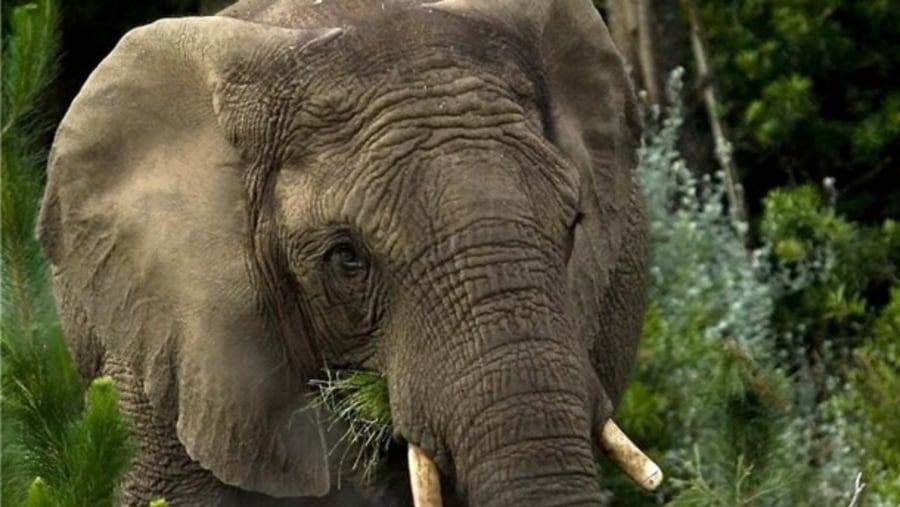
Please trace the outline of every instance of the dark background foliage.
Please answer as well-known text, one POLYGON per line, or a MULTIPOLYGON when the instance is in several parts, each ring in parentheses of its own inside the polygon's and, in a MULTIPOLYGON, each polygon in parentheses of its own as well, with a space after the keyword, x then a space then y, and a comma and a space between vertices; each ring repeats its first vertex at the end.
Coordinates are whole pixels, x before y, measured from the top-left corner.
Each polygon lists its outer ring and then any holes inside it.
POLYGON ((900 2, 885 0, 859 1, 823 0, 747 0, 703 3, 701 12, 715 59, 715 79, 725 93, 725 121, 733 127, 735 152, 751 202, 757 202, 771 188, 833 178, 839 191, 837 210, 855 220, 877 224, 885 216, 900 217, 900 187, 896 186, 900 161, 900 50, 900 2))

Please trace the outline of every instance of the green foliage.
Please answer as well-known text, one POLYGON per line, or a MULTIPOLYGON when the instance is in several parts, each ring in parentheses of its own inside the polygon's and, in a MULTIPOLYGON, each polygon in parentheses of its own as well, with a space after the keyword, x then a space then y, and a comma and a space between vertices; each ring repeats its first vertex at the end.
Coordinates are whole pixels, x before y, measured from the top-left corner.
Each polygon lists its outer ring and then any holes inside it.
MULTIPOLYGON (((651 308, 646 317, 644 338, 637 364, 637 382, 627 392, 619 419, 641 441, 665 444, 663 461, 676 466, 668 471, 671 479, 663 497, 674 499, 675 505, 742 505, 757 502, 776 504, 785 475, 777 464, 779 457, 767 451, 780 436, 776 423, 788 417, 787 379, 768 359, 771 345, 769 321, 773 308, 772 289, 759 279, 756 259, 745 250, 742 238, 746 225, 735 222, 724 206, 724 188, 719 177, 697 179, 680 160, 676 147, 681 115, 677 99, 675 110, 662 119, 660 131, 647 137, 641 153, 641 173, 648 199, 654 254, 651 273, 651 308), (645 428, 639 421, 658 421, 655 427, 645 428), (663 409, 662 415, 647 412, 663 409)), ((660 123, 658 110, 647 124, 660 123)))
POLYGON ((867 338, 880 306, 886 302, 889 287, 896 284, 900 275, 900 232, 895 221, 887 220, 879 227, 861 226, 850 222, 835 212, 834 208, 825 204, 819 191, 810 184, 792 189, 777 189, 766 197, 760 227, 761 238, 773 246, 771 262, 778 273, 789 273, 793 280, 786 280, 777 305, 776 326, 784 332, 794 335, 794 342, 808 356, 821 356, 829 352, 845 355, 850 348, 858 345, 867 338))
POLYGON ((0 322, 0 352, 2 356, 2 468, 2 504, 7 505, 64 506, 114 504, 114 488, 131 458, 127 427, 117 409, 115 388, 109 379, 97 379, 88 390, 86 403, 83 388, 66 348, 53 305, 47 266, 33 233, 43 178, 45 125, 42 120, 42 93, 54 75, 58 16, 57 3, 48 0, 11 7, 4 3, 2 123, 2 258, 2 293, 3 313, 0 322))
POLYGON ((26 505, 28 507, 42 507, 52 505, 53 503, 50 497, 46 483, 41 477, 36 477, 28 489, 26 505))
POLYGON ((9 24, 9 35, 4 25, 3 80, 2 98, 3 102, 2 121, 4 138, 9 144, 4 144, 4 157, 10 147, 27 148, 34 138, 28 134, 39 134, 26 123, 33 118, 33 114, 40 103, 40 98, 56 71, 56 58, 58 10, 55 2, 45 0, 35 3, 25 3, 11 9, 4 5, 4 22, 9 24), (20 129, 13 136, 12 129, 20 129))
POLYGON ((757 191, 751 198, 778 184, 817 181, 834 176, 840 188, 849 189, 838 204, 855 218, 900 215, 900 190, 886 185, 890 180, 889 167, 895 166, 900 155, 900 91, 896 78, 900 71, 900 1, 803 0, 703 0, 701 14, 715 66, 715 79, 726 101, 726 123, 732 127, 738 163, 757 191))
MULTIPOLYGON (((860 404, 854 413, 873 414, 861 429, 896 419, 896 403, 887 409, 879 405, 896 393, 900 373, 882 349, 866 354, 867 344, 857 357, 878 358, 879 364, 849 369, 850 386, 845 392, 841 387, 847 365, 838 359, 871 336, 879 305, 874 294, 896 282, 897 228, 891 221, 880 227, 861 227, 839 216, 814 187, 775 191, 767 198, 760 228, 764 245, 748 251, 743 240, 747 225, 736 221, 724 206, 724 186, 719 177, 697 177, 683 164, 676 147, 681 115, 677 86, 671 91, 675 107, 664 116, 654 109, 646 124, 662 126, 649 132, 642 147, 640 171, 647 196, 654 252, 651 271, 651 300, 634 376, 617 417, 629 433, 662 463, 669 479, 658 494, 646 494, 609 473, 616 505, 790 505, 847 504, 853 491, 852 481, 859 469, 874 481, 875 468, 894 473, 891 455, 866 454, 872 466, 863 463, 865 445, 894 448, 890 424, 882 433, 864 430, 871 443, 854 437, 857 427, 847 411, 833 410, 834 401, 845 394, 860 404), (826 320, 825 329, 846 331, 842 349, 815 331, 826 320), (807 353, 812 344, 818 344, 818 353, 807 353)), ((876 334, 896 348, 896 329, 882 323, 894 311, 885 309, 878 321, 876 334)))
MULTIPOLYGON (((37 477, 28 488, 26 505, 53 507, 92 506, 115 505, 115 486, 130 462, 133 451, 129 443, 129 431, 127 423, 118 411, 117 402, 117 392, 110 377, 94 379, 87 393, 84 412, 80 417, 68 420, 61 434, 51 435, 59 441, 43 444, 40 454, 31 457, 22 463, 24 470, 15 469, 15 475, 23 477, 26 472, 43 471, 48 475, 37 477)), ((19 427, 19 434, 28 435, 30 430, 19 427)), ((56 414, 56 421, 62 419, 56 414)))
POLYGON ((855 351, 854 360, 856 367, 848 373, 848 387, 834 400, 834 407, 842 415, 855 423, 848 430, 848 435, 853 443, 860 448, 865 459, 860 463, 870 484, 867 496, 872 498, 873 504, 884 505, 900 505, 900 400, 900 288, 892 290, 891 301, 883 310, 873 327, 873 336, 871 340, 855 351))
POLYGON ((13 325, 20 331, 27 331, 24 326, 33 320, 43 321, 54 311, 39 246, 32 236, 41 190, 43 155, 39 140, 44 131, 39 113, 40 93, 54 74, 56 10, 54 2, 44 1, 38 4, 28 4, 13 9, 8 20, 10 32, 3 35, 2 98, 2 156, 0 160, 0 179, 2 183, 2 227, 3 235, 2 252, 3 280, 4 326, 13 325))
POLYGON ((312 385, 318 388, 315 401, 336 417, 333 424, 342 424, 347 428, 338 445, 348 444, 341 458, 342 462, 353 446, 358 451, 351 466, 352 470, 361 470, 364 478, 370 479, 377 470, 392 439, 393 427, 386 379, 377 372, 353 370, 341 371, 328 371, 324 380, 312 380, 312 385))

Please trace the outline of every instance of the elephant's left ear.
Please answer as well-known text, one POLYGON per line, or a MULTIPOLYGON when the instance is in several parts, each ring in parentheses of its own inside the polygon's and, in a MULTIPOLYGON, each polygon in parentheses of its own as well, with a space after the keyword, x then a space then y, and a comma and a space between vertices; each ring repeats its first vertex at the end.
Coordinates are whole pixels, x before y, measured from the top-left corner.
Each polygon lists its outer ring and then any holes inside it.
MULTIPOLYGON (((273 110, 293 98, 293 84, 302 79, 306 53, 339 35, 340 29, 290 30, 222 17, 164 19, 129 32, 91 75, 69 109, 55 136, 38 237, 53 265, 57 297, 84 317, 61 311, 77 356, 80 341, 101 342, 107 363, 115 361, 131 372, 159 421, 177 421, 176 432, 188 455, 225 484, 280 497, 325 495, 331 487, 327 447, 315 405, 310 405, 305 376, 318 360, 311 335, 282 323, 289 320, 266 316, 265 288, 277 285, 259 275, 258 224, 254 219, 262 172, 281 132, 273 110), (302 356, 310 366, 291 367, 302 356)), ((85 351, 80 360, 95 360, 85 351)))

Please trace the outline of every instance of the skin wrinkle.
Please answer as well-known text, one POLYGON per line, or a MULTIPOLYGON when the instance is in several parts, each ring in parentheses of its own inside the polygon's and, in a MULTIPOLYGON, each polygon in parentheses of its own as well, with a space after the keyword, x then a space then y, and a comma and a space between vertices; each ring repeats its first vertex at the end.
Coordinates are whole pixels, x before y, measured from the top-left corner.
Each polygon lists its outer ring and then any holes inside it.
MULTIPOLYGON (((423 287, 434 287, 434 291, 443 295, 441 301, 448 304, 459 312, 454 317, 465 322, 462 312, 463 304, 470 296, 466 291, 464 285, 469 279, 465 277, 460 277, 461 271, 457 265, 452 262, 460 257, 446 257, 446 264, 442 266, 440 262, 432 262, 434 276, 425 278, 420 282, 423 287), (441 283, 446 280, 447 283, 441 283)), ((461 273, 477 273, 477 269, 469 269, 461 273)))
MULTIPOLYGON (((593 462, 593 454, 584 452, 581 443, 586 436, 578 434, 563 434, 550 436, 542 435, 521 437, 517 440, 492 447, 492 454, 496 459, 474 464, 470 474, 475 474, 483 470, 483 482, 511 483, 508 488, 512 489, 517 478, 507 469, 495 465, 496 462, 508 461, 526 463, 530 457, 532 464, 537 457, 541 466, 533 468, 548 469, 543 465, 549 460, 556 461, 561 465, 549 468, 555 472, 546 472, 543 477, 558 480, 564 476, 570 479, 580 477, 586 481, 597 480, 591 472, 592 468, 583 465, 593 462), (532 450, 542 453, 538 456, 530 456, 524 453, 523 449, 532 450), (554 449, 549 454, 545 449, 554 449)), ((543 475, 530 471, 521 475, 528 477, 528 481, 538 481, 543 475)), ((542 403, 574 403, 570 400, 547 400, 542 403)))
MULTIPOLYGON (((396 61, 410 61, 423 62, 422 58, 408 53, 415 48, 410 48, 403 44, 379 44, 378 48, 395 48, 396 51, 390 50, 383 53, 367 54, 364 69, 355 68, 351 65, 347 69, 348 77, 364 75, 370 77, 378 74, 369 71, 374 68, 393 68, 396 61)), ((458 68, 470 62, 472 68, 481 67, 481 59, 470 57, 458 51, 459 46, 464 47, 471 44, 471 40, 455 40, 448 44, 439 44, 435 47, 429 47, 430 54, 444 55, 450 52, 455 53, 455 57, 447 61, 448 68, 458 68)), ((371 123, 371 118, 366 116, 364 112, 358 112, 360 123, 371 123)), ((348 50, 342 51, 338 48, 332 48, 333 53, 343 54, 352 57, 355 53, 348 50)), ((505 78, 496 78, 497 82, 507 82, 511 76, 507 73, 501 73, 505 78)), ((417 89, 416 82, 407 82, 404 86, 413 89, 417 89)), ((335 76, 332 74, 328 74, 327 86, 334 82, 335 76)), ((318 85, 317 80, 322 78, 312 77, 313 83, 318 85)), ((338 79, 344 82, 349 80, 340 76, 338 79)), ((412 75, 418 75, 421 71, 408 73, 412 75)), ((317 60, 312 57, 313 63, 317 60)), ((318 86, 322 89, 326 86, 318 86)), ((362 145, 356 145, 363 149, 362 145)), ((484 74, 482 70, 479 74, 484 74)), ((434 78, 433 74, 430 78, 434 78)))
MULTIPOLYGON (((399 104, 395 106, 409 113, 386 112, 373 127, 368 128, 359 134, 360 140, 358 153, 368 152, 374 149, 381 149, 385 141, 389 141, 388 130, 418 128, 435 129, 457 129, 481 135, 472 136, 483 141, 500 136, 482 136, 486 132, 502 132, 499 127, 526 121, 521 111, 516 108, 501 107, 504 97, 499 94, 495 96, 476 96, 481 94, 470 93, 468 94, 448 94, 441 98, 422 99, 424 98, 407 99, 411 104, 399 104), (470 110, 454 110, 453 103, 484 104, 494 104, 490 107, 470 106, 470 110)), ((427 146, 434 147, 436 143, 427 146)))
MULTIPOLYGON (((526 462, 528 456, 520 456, 523 447, 528 447, 532 445, 559 450, 555 457, 577 455, 580 451, 580 442, 585 439, 585 435, 573 433, 569 434, 564 433, 551 435, 542 434, 521 436, 514 440, 508 440, 498 444, 490 445, 494 442, 484 442, 485 438, 478 441, 477 449, 490 449, 491 457, 496 456, 497 461, 508 460, 526 462), (551 446, 546 442, 552 442, 556 445, 551 446)), ((576 403, 582 403, 581 400, 558 399, 554 395, 552 399, 540 400, 541 405, 551 404, 556 405, 576 403)), ((560 467, 557 473, 568 475, 581 473, 587 478, 594 479, 593 474, 584 473, 581 466, 570 470, 560 467)), ((508 471, 496 466, 492 467, 486 467, 487 473, 508 474, 508 471)), ((512 407, 508 410, 513 413, 521 413, 520 407, 512 407)), ((480 464, 476 463, 473 467, 471 473, 476 473, 480 464)), ((544 453, 540 458, 544 460, 553 458, 544 453)), ((486 475, 485 480, 490 481, 493 477, 486 475)), ((537 479, 537 476, 529 474, 532 479, 537 479)), ((585 458, 592 459, 593 455, 589 457, 585 454, 585 458)), ((563 458, 558 461, 564 462, 563 458)))
POLYGON ((374 357, 373 342, 379 338, 378 322, 375 318, 379 302, 376 293, 379 285, 377 271, 373 269, 369 271, 365 279, 350 281, 335 280, 330 273, 312 273, 313 277, 318 279, 316 285, 320 287, 317 291, 322 296, 310 298, 307 312, 315 316, 313 323, 323 323, 318 328, 316 334, 338 338, 327 342, 325 358, 330 361, 347 361, 351 358, 374 357), (345 323, 350 325, 341 327, 345 323))
MULTIPOLYGON (((471 318, 476 319, 493 307, 490 303, 494 303, 498 308, 527 310, 534 312, 547 312, 547 308, 560 308, 559 300, 548 298, 545 292, 545 286, 553 280, 541 280, 526 282, 522 281, 508 282, 488 292, 481 289, 477 295, 473 297, 470 303, 472 305, 471 318), (514 298, 515 294, 520 294, 524 297, 514 298)), ((475 285, 473 279, 469 279, 470 284, 475 285)))
MULTIPOLYGON (((480 464, 485 466, 486 470, 493 470, 498 474, 506 475, 505 480, 514 479, 506 469, 495 465, 511 459, 515 461, 517 453, 523 465, 539 466, 547 459, 555 459, 562 463, 568 463, 573 469, 568 471, 583 470, 583 463, 593 461, 593 453, 583 445, 585 434, 556 430, 552 436, 547 428, 551 424, 570 425, 569 417, 560 417, 555 421, 533 421, 530 431, 522 430, 516 433, 516 439, 483 438, 477 441, 478 445, 473 447, 475 454, 483 458, 467 465, 471 467, 471 473, 476 475, 480 464), (557 447, 548 446, 543 449, 534 445, 547 440, 557 442, 557 447), (540 451, 540 455, 523 455, 523 451, 540 451), (517 447, 516 442, 524 444, 517 447), (492 459, 483 459, 489 456, 492 459)), ((498 413, 487 416, 493 419, 510 418, 509 414, 519 414, 541 410, 537 406, 572 404, 584 402, 570 397, 555 395, 534 400, 535 406, 524 407, 520 404, 508 403, 498 413)), ((490 482, 492 478, 489 471, 481 479, 485 482, 490 482)), ((586 478, 594 479, 593 474, 586 474, 586 478)), ((521 422, 526 419, 517 419, 521 422)))
MULTIPOLYGON (((357 144, 356 146, 362 146, 358 144, 357 144)), ((414 89, 414 86, 413 87, 414 89)))
MULTIPOLYGON (((586 435, 578 433, 554 432, 548 428, 570 427, 572 417, 579 418, 576 414, 562 411, 543 415, 547 418, 531 426, 533 434, 528 434, 522 427, 518 432, 509 427, 497 428, 497 432, 475 437, 472 447, 475 457, 472 463, 459 464, 462 468, 479 477, 489 489, 498 490, 489 486, 492 481, 506 482, 522 471, 495 466, 495 463, 512 462, 525 469, 532 467, 542 469, 546 460, 555 458, 561 463, 568 463, 574 467, 572 458, 580 458, 581 463, 592 461, 594 455, 582 445, 586 435), (536 444, 535 440, 551 439, 559 443, 558 447, 530 445, 536 444), (515 457, 524 450, 528 450, 537 454, 515 457), (518 447, 512 442, 522 442, 518 447), (500 434, 501 430, 507 430, 506 434, 500 434)), ((555 406, 567 407, 585 402, 579 397, 573 400, 559 400, 558 396, 570 397, 572 393, 550 393, 546 395, 538 394, 522 397, 509 397, 498 403, 494 404, 484 413, 483 417, 489 420, 515 421, 516 424, 533 421, 525 414, 532 413, 536 415, 543 413, 541 407, 549 403, 555 406), (523 405, 524 401, 529 401, 532 397, 531 403, 523 405), (508 414, 521 414, 511 418, 508 414)), ((581 415, 581 425, 587 431, 587 419, 581 415)), ((591 474, 585 478, 594 479, 591 474)))
MULTIPOLYGON (((383 147, 384 153, 377 153, 373 151, 369 153, 369 159, 381 166, 387 168, 410 163, 410 159, 421 152, 430 135, 429 129, 423 127, 418 128, 395 129, 398 134, 387 140, 383 140, 383 147)), ((391 177, 391 171, 385 170, 371 176, 370 183, 376 185, 384 185, 391 177)))
MULTIPOLYGON (((281 281, 289 272, 286 260, 280 250, 271 244, 272 230, 276 225, 266 221, 258 224, 255 232, 250 237, 257 240, 252 242, 251 251, 256 261, 251 263, 251 272, 255 274, 262 299, 258 303, 260 312, 267 317, 268 325, 275 329, 281 329, 281 336, 302 336, 302 330, 314 327, 315 319, 309 319, 298 305, 297 294, 289 294, 284 289, 284 285, 281 281)), ((283 346, 282 357, 287 357, 297 372, 312 372, 316 367, 312 359, 321 357, 320 345, 311 339, 304 340, 290 340, 278 341, 283 346)), ((274 178, 269 178, 269 187, 274 187, 274 178)))
POLYGON ((377 169, 374 169, 372 173, 373 175, 378 176, 379 172, 377 169))
MULTIPOLYGON (((557 373, 544 372, 545 382, 555 385, 566 385, 565 376, 570 374, 565 367, 567 358, 562 355, 554 355, 555 349, 564 349, 558 339, 543 337, 539 334, 528 334, 522 333, 522 337, 514 340, 487 345, 482 344, 477 341, 457 345, 462 349, 471 349, 463 356, 468 356, 472 360, 461 363, 466 365, 459 374, 459 379, 449 383, 445 389, 450 393, 449 384, 472 385, 479 385, 472 378, 480 378, 483 382, 492 378, 492 374, 497 372, 491 366, 514 368, 515 361, 502 355, 503 353, 516 352, 533 360, 532 355, 540 358, 541 362, 535 364, 535 366, 545 366, 549 370, 551 365, 562 368, 563 372, 557 373), (534 349, 522 349, 526 345, 534 345, 534 349), (543 355, 536 354, 539 350, 543 355)), ((452 355, 457 351, 450 349, 450 357, 458 359, 461 354, 452 355)), ((496 392, 489 389, 484 389, 485 394, 496 392)), ((568 355, 572 351, 566 351, 568 355)))
MULTIPOLYGON (((454 236, 452 235, 448 235, 449 238, 451 238, 454 236)), ((359 184, 358 182, 354 182, 354 184, 359 184)), ((386 185, 386 187, 389 186, 393 186, 391 185, 386 185)), ((540 229, 536 229, 536 228, 534 229, 540 231, 540 229)), ((392 206, 396 206, 396 204, 395 204, 392 206)), ((397 209, 395 208, 394 208, 392 209, 397 209)), ((399 203, 399 198, 398 201, 399 203)), ((396 126, 395 128, 397 128, 396 126)), ((395 195, 397 195, 396 193, 395 195)), ((348 214, 349 216, 349 213, 348 214)))
MULTIPOLYGON (((511 223, 522 226, 532 226, 531 222, 512 217, 494 217, 476 216, 458 223, 448 224, 439 229, 435 228, 433 236, 428 236, 433 239, 427 243, 423 244, 421 250, 412 252, 407 259, 409 277, 415 279, 427 273, 429 266, 423 266, 423 272, 415 271, 422 259, 426 259, 428 254, 445 251, 453 238, 459 238, 464 231, 474 230, 479 227, 489 228, 491 225, 504 226, 511 223)), ((531 229, 536 233, 538 238, 551 243, 554 239, 548 235, 544 235, 539 229, 531 229)), ((429 223, 433 224, 437 218, 429 216, 429 223)), ((479 231, 475 236, 482 236, 487 231, 479 231)), ((482 245, 474 244, 473 248, 482 245)), ((444 186, 440 188, 448 188, 444 186)))
MULTIPOLYGON (((408 185, 409 191, 403 195, 395 191, 388 206, 381 207, 381 203, 387 198, 381 193, 377 191, 369 191, 359 198, 359 209, 355 211, 362 215, 373 214, 376 209, 384 208, 392 210, 394 213, 388 213, 387 216, 408 216, 410 214, 399 212, 399 199, 418 199, 417 195, 421 195, 419 189, 428 186, 419 183, 418 177, 408 176, 402 180, 404 185, 408 185), (367 209, 372 209, 372 213, 366 213, 367 209)), ((373 181, 370 179, 358 182, 361 186, 357 188, 375 189, 382 188, 384 192, 390 192, 397 187, 397 183, 393 179, 380 187, 375 185, 373 181)), ((412 173, 417 171, 400 171, 398 166, 391 166, 397 168, 394 172, 401 173, 407 172, 412 173)), ((402 178, 402 175, 396 174, 392 178, 402 178)), ((433 208, 435 203, 429 203, 433 208)))
MULTIPOLYGON (((454 354, 451 352, 450 352, 446 354, 448 355, 446 356, 450 357, 454 357, 454 354)), ((457 322, 468 322, 464 319, 462 320, 457 320, 457 322)), ((461 304, 460 306, 462 306, 461 304)), ((440 322, 440 319, 439 320, 440 322)))
MULTIPOLYGON (((284 336, 300 336, 300 330, 315 328, 315 319, 307 318, 308 313, 296 306, 298 299, 294 296, 283 293, 280 289, 283 285, 280 281, 288 272, 289 262, 285 260, 279 247, 270 244, 268 239, 274 226, 264 217, 271 216, 274 207, 278 175, 288 144, 285 140, 283 132, 288 131, 287 124, 292 116, 284 112, 291 110, 292 97, 297 97, 299 84, 286 78, 272 82, 268 91, 272 94, 263 96, 277 99, 262 102, 262 112, 255 114, 256 122, 265 125, 259 130, 264 141, 258 144, 270 149, 255 154, 256 161, 246 173, 247 194, 249 199, 251 238, 251 251, 256 260, 255 265, 260 267, 253 278, 260 281, 259 285, 263 288, 264 303, 260 305, 270 315, 269 322, 285 325, 284 336), (307 322, 303 327, 292 329, 291 323, 296 323, 298 319, 307 322)), ((303 340, 287 340, 284 354, 293 361, 303 358, 321 358, 321 347, 310 338, 303 340)), ((311 373, 316 368, 314 364, 300 359, 297 365, 299 370, 311 373)))
MULTIPOLYGON (((203 493, 213 489, 214 485, 211 480, 197 473, 200 469, 198 464, 189 460, 172 460, 180 454, 172 451, 182 445, 175 439, 167 439, 163 440, 139 438, 137 442, 142 452, 156 456, 166 474, 161 474, 157 467, 146 466, 147 462, 138 462, 126 473, 131 477, 141 476, 144 488, 139 491, 125 491, 123 500, 136 503, 143 496, 175 493, 199 497, 203 493), (169 488, 168 477, 173 475, 180 479, 178 490, 169 488)), ((151 409, 145 395, 136 379, 135 372, 123 364, 113 360, 107 355, 103 363, 103 374, 114 378, 119 389, 120 399, 124 402, 143 406, 148 410, 136 412, 131 418, 132 430, 136 435, 158 435, 157 427, 163 423, 155 417, 155 411, 151 409)))
MULTIPOLYGON (((429 286, 434 286, 436 291, 442 294, 449 292, 458 294, 459 301, 451 300, 451 306, 461 310, 465 306, 461 303, 467 296, 464 290, 457 292, 453 289, 452 285, 449 287, 437 284, 434 278, 424 281, 429 286)), ((476 309, 473 315, 474 319, 466 319, 461 315, 458 314, 456 317, 463 327, 454 332, 461 332, 466 333, 471 331, 470 326, 474 326, 474 320, 477 320, 481 312, 486 310, 476 309)), ((466 278, 458 280, 456 286, 460 288, 460 284, 465 282, 466 278)), ((449 273, 457 273, 456 267, 446 271, 449 273)), ((511 303, 521 307, 523 303, 520 299, 517 303, 511 303)), ((539 304, 533 311, 538 311, 539 304)), ((441 272, 441 270, 435 270, 434 273, 441 272)), ((442 300, 446 303, 446 297, 442 300)))
MULTIPOLYGON (((454 309, 455 313, 452 317, 462 320, 466 319, 464 312, 467 307, 466 303, 470 301, 470 295, 467 290, 473 285, 471 278, 460 278, 456 279, 458 270, 455 269, 455 265, 446 269, 447 284, 443 286, 436 285, 435 289, 447 288, 444 297, 445 301, 454 309)), ((439 311, 441 305, 437 304, 432 310, 439 311)))
MULTIPOLYGON (((481 309, 488 308, 495 304, 499 305, 502 303, 510 304, 509 299, 527 299, 527 297, 533 298, 537 295, 540 295, 542 291, 541 287, 531 283, 527 283, 520 286, 510 285, 506 285, 501 289, 491 293, 472 298, 471 303, 472 307, 481 309)), ((479 312, 472 312, 472 320, 475 325, 480 325, 479 312)), ((487 310, 479 310, 483 313, 487 310)))

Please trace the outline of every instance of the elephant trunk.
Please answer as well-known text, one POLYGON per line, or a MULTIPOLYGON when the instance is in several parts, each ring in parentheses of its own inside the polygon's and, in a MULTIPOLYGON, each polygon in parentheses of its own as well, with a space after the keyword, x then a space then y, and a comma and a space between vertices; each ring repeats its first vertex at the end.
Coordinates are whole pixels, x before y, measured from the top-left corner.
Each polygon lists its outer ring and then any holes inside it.
MULTIPOLYGON (((610 407, 597 377, 585 360, 588 354, 571 348, 577 340, 542 338, 553 334, 516 333, 507 331, 489 334, 482 327, 479 339, 492 344, 466 360, 467 366, 459 376, 460 381, 448 384, 438 398, 443 406, 456 405, 443 433, 452 463, 458 492, 471 506, 492 507, 521 505, 542 506, 598 506, 603 504, 596 470, 597 446, 636 483, 648 490, 656 489, 662 479, 660 468, 638 449, 608 416, 610 407)), ((440 473, 423 450, 413 443, 408 451, 415 507, 441 507, 440 473)))
POLYGON ((554 340, 532 338, 505 344, 488 352, 479 366, 479 386, 471 386, 479 401, 457 414, 447 441, 453 455, 458 478, 470 505, 482 507, 523 505, 540 506, 600 506, 600 491, 595 471, 595 458, 592 431, 596 381, 590 382, 585 379, 590 373, 577 355, 554 340))
POLYGON ((468 505, 491 507, 524 505, 543 506, 598 506, 602 504, 589 441, 586 436, 554 435, 545 435, 539 439, 520 439, 498 443, 496 448, 482 452, 477 465, 471 465, 474 470, 482 470, 472 477, 467 485, 468 505))
MULTIPOLYGON (((404 345, 388 357, 388 379, 394 379, 390 398, 400 433, 425 453, 410 448, 410 468, 418 468, 418 454, 431 454, 457 491, 472 507, 590 505, 601 506, 601 492, 596 470, 597 428, 612 412, 598 378, 590 364, 587 343, 576 335, 566 286, 567 272, 556 245, 545 242, 547 235, 536 226, 528 226, 528 216, 508 218, 497 216, 499 211, 517 210, 517 202, 492 202, 469 180, 463 180, 467 186, 453 194, 454 185, 444 192, 456 197, 463 216, 480 209, 490 218, 477 221, 451 236, 453 250, 431 264, 440 268, 415 279, 410 294, 417 294, 395 315, 409 315, 407 322, 424 323, 426 340, 412 326, 392 335, 404 345), (442 384, 407 380, 423 369, 442 384)), ((413 490, 421 486, 413 473, 413 490)), ((421 483, 437 482, 427 477, 421 483)))

